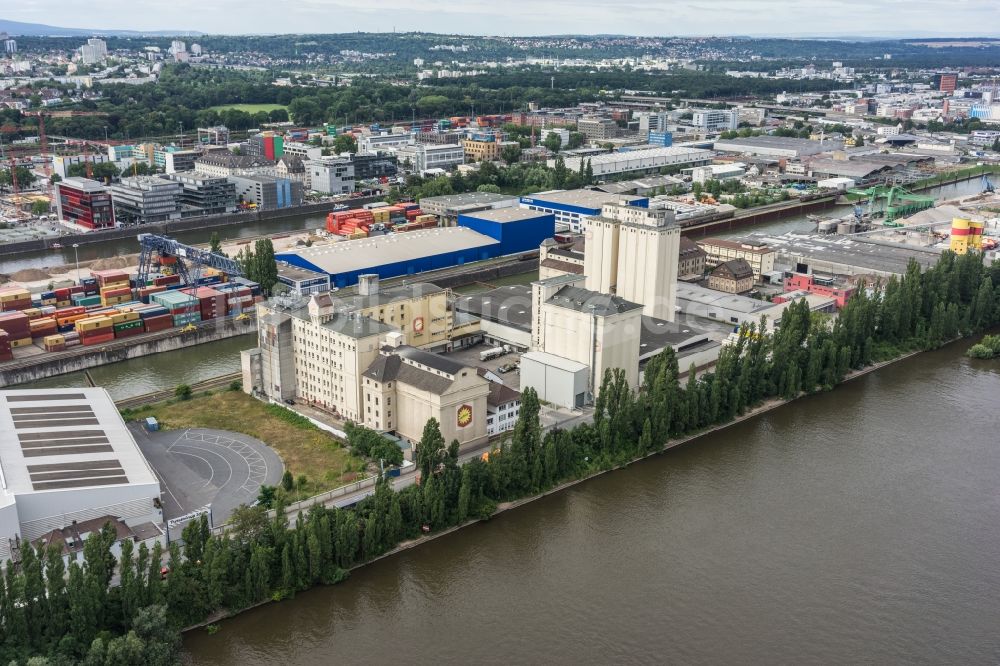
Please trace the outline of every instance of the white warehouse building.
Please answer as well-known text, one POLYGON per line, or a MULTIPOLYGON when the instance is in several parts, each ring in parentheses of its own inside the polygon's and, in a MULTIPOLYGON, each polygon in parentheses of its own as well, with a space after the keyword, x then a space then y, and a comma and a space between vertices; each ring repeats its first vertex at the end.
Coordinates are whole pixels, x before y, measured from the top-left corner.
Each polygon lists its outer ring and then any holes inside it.
MULTIPOLYGON (((579 172, 581 163, 590 163, 595 178, 624 173, 645 172, 657 170, 664 167, 683 166, 696 166, 710 163, 713 156, 712 151, 674 146, 632 150, 603 154, 585 158, 573 157, 565 159, 565 165, 570 171, 579 172)), ((548 160, 548 166, 555 167, 555 160, 548 160)))
POLYGON ((76 389, 33 389, 0 391, 0 561, 8 561, 18 540, 30 541, 67 526, 104 517, 120 519, 130 527, 162 524, 159 481, 144 457, 107 392, 100 388, 76 389))

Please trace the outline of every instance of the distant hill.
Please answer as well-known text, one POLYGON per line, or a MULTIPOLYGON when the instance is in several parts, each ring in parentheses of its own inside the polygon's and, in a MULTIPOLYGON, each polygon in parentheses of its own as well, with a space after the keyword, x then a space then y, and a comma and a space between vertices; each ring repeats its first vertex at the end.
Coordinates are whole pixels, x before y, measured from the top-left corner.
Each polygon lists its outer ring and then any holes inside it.
POLYGON ((168 30, 146 31, 71 28, 59 27, 35 23, 29 23, 0 19, 0 32, 5 32, 12 36, 75 36, 79 37, 100 35, 117 36, 197 36, 205 34, 197 31, 168 30))

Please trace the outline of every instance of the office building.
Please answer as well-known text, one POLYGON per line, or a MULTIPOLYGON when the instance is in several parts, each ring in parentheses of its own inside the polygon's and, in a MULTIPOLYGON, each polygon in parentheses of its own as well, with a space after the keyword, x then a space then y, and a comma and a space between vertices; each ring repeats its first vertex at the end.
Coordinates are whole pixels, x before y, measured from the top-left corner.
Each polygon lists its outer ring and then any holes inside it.
POLYGON ((260 210, 268 210, 286 208, 301 205, 303 198, 303 185, 300 181, 265 175, 247 175, 243 176, 230 176, 229 180, 234 183, 238 201, 252 205, 260 210))
POLYGON ((648 133, 647 140, 648 144, 660 147, 672 147, 673 135, 671 131, 652 131, 648 133))
POLYGON ((392 133, 366 134, 358 138, 358 153, 362 155, 373 155, 383 151, 392 150, 407 145, 412 145, 415 140, 413 132, 403 132, 399 133, 393 132, 392 133))
POLYGON ((742 294, 752 290, 755 282, 753 271, 746 259, 733 259, 721 263, 710 272, 708 284, 709 288, 731 294, 742 294))
POLYGON ((87 155, 54 155, 52 159, 53 172, 65 180, 69 175, 70 169, 75 165, 86 165, 86 163, 99 164, 110 162, 110 158, 104 154, 95 153, 87 155))
POLYGON ((205 154, 200 150, 184 149, 175 146, 156 147, 153 151, 153 164, 160 170, 165 173, 175 173, 195 170, 195 162, 205 154))
POLYGON ((602 207, 601 215, 587 219, 584 274, 586 289, 603 294, 613 293, 628 301, 641 304, 645 315, 672 322, 675 316, 674 307, 679 252, 680 228, 676 223, 672 211, 661 209, 652 210, 618 203, 609 203, 602 207))
POLYGON ((760 281, 762 275, 770 273, 774 270, 775 250, 762 242, 736 241, 714 238, 708 238, 697 242, 706 253, 706 268, 713 269, 724 262, 736 259, 745 259, 752 268, 754 279, 760 281))
POLYGON ((59 219, 90 229, 106 228, 115 226, 115 219, 111 194, 104 185, 94 180, 77 177, 68 177, 56 183, 54 187, 54 197, 56 205, 56 213, 59 219))
POLYGON ((139 530, 150 524, 150 531, 158 532, 163 520, 160 505, 160 485, 109 395, 101 388, 7 390, 0 392, 0 463, 3 472, 0 487, 0 562, 9 560, 18 541, 33 541, 53 531, 99 518, 117 519, 139 530))
POLYGON ((311 190, 326 194, 349 194, 355 191, 355 170, 351 159, 345 155, 335 157, 322 157, 304 162, 308 181, 307 185, 311 190))
POLYGON ((735 110, 698 109, 693 111, 692 118, 692 125, 701 130, 708 133, 716 133, 726 131, 737 130, 739 122, 739 112, 735 110))
POLYGON ((419 173, 437 169, 448 171, 465 161, 464 148, 458 144, 429 144, 420 143, 400 146, 396 150, 396 155, 401 165, 408 166, 410 170, 419 173))
POLYGON ((519 203, 522 208, 550 213, 555 216, 555 222, 560 225, 566 225, 572 231, 578 233, 584 231, 587 218, 599 215, 603 206, 608 203, 617 202, 639 207, 647 206, 649 201, 647 197, 604 192, 599 190, 579 189, 577 190, 556 190, 537 193, 520 197, 519 203))
POLYGON ((355 154, 350 156, 354 171, 355 181, 382 180, 395 177, 398 173, 398 158, 394 154, 387 152, 379 152, 367 154, 355 154))
POLYGON ((591 142, 596 142, 603 141, 614 138, 617 134, 618 130, 618 125, 613 119, 604 117, 586 116, 577 121, 577 130, 581 133, 591 142))
POLYGON ((503 141, 500 134, 476 134, 471 137, 462 139, 461 143, 464 152, 465 162, 498 161, 504 148, 515 146, 519 148, 520 144, 515 141, 503 141))
POLYGON ((209 176, 193 172, 185 172, 162 175, 161 178, 180 184, 182 188, 180 195, 180 200, 182 207, 182 217, 191 214, 213 214, 235 212, 237 197, 235 184, 223 177, 209 176))
POLYGON ((955 92, 957 85, 958 77, 957 73, 939 73, 934 76, 934 84, 939 92, 943 92, 947 94, 951 94, 955 92))
POLYGON ((638 129, 641 134, 648 134, 652 132, 662 132, 667 129, 668 117, 668 112, 664 111, 638 111, 632 117, 638 121, 638 129))
POLYGON ((329 274, 310 270, 279 261, 277 265, 277 274, 278 282, 286 286, 289 292, 301 297, 308 296, 313 293, 324 293, 329 292, 331 288, 329 274))
POLYGON ((121 181, 110 186, 116 221, 124 224, 160 222, 181 218, 181 198, 183 187, 180 183, 154 176, 123 177, 121 181))

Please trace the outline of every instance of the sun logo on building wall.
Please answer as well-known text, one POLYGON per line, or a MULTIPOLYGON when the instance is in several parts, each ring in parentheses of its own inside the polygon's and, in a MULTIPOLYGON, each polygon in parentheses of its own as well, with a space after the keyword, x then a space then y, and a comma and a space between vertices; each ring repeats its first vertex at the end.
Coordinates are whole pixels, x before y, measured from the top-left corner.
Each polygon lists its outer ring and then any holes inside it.
POLYGON ((473 420, 473 411, 471 405, 464 404, 459 407, 457 411, 457 423, 458 427, 463 428, 469 426, 473 420))

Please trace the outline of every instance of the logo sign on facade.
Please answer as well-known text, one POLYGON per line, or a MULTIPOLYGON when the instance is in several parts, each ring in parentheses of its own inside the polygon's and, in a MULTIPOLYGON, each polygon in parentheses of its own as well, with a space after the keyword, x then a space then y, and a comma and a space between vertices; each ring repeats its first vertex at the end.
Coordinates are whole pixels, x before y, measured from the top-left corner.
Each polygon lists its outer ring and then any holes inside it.
POLYGON ((421 317, 416 317, 412 322, 412 327, 415 333, 420 333, 424 330, 424 319, 421 317))
POLYGON ((471 405, 463 404, 457 409, 457 423, 458 427, 463 428, 469 426, 473 420, 473 410, 471 405))

